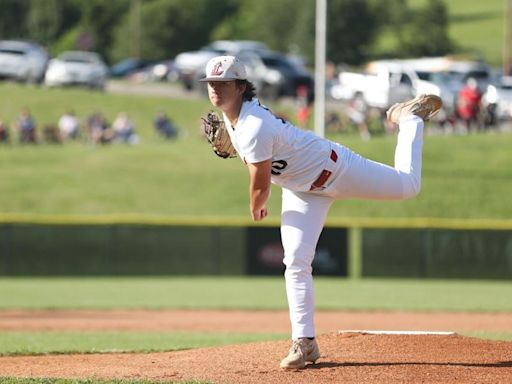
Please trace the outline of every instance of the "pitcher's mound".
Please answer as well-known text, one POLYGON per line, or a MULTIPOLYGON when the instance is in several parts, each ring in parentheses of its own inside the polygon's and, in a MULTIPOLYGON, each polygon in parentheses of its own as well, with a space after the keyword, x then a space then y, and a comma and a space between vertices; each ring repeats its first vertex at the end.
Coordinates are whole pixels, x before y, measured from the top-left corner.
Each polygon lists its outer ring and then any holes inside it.
POLYGON ((322 355, 316 364, 299 371, 284 371, 279 368, 279 361, 286 355, 290 345, 290 341, 265 342, 173 352, 140 354, 98 354, 4 357, 0 358, 0 377, 12 376, 35 377, 135 379, 174 381, 201 380, 210 383, 294 383, 464 383, 512 383, 512 343, 469 338, 456 335, 425 335, 365 334, 353 333, 343 334, 333 333, 317 337, 322 355))

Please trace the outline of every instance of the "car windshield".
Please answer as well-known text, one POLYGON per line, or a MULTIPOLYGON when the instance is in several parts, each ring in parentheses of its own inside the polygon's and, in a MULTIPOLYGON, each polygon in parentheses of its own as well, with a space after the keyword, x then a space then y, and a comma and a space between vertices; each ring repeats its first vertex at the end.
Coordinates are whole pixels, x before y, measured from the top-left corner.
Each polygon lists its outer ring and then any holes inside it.
POLYGON ((487 80, 489 77, 489 73, 485 71, 478 71, 473 71, 461 72, 451 71, 449 72, 450 76, 454 79, 458 81, 464 81, 469 78, 473 78, 477 80, 487 80))
POLYGON ((417 71, 417 74, 420 79, 425 81, 429 81, 438 84, 442 84, 450 81, 450 78, 448 74, 444 72, 437 72, 421 71, 417 71))
POLYGON ((86 64, 93 63, 95 61, 93 57, 84 56, 80 55, 67 55, 60 57, 60 60, 67 62, 74 63, 88 63, 86 64))
POLYGON ((21 50, 5 48, 0 48, 0 53, 15 55, 24 55, 25 53, 25 51, 21 50))
POLYGON ((265 65, 271 68, 281 68, 290 70, 294 70, 295 68, 292 64, 285 60, 279 59, 280 58, 266 57, 262 57, 262 60, 265 65))

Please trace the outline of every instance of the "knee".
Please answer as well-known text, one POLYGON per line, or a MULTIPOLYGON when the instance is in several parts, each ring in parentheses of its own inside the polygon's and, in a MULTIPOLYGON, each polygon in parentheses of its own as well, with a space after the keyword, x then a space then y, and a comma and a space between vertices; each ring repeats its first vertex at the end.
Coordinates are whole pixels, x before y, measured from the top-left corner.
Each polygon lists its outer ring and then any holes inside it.
POLYGON ((421 187, 421 181, 416 179, 409 179, 407 183, 404 183, 403 194, 403 199, 410 199, 415 197, 420 193, 421 187))
POLYGON ((308 274, 312 273, 312 262, 314 257, 315 251, 315 247, 304 244, 303 245, 287 249, 285 247, 285 256, 283 262, 285 264, 286 268, 285 274, 289 276, 294 275, 299 275, 304 273, 308 274))

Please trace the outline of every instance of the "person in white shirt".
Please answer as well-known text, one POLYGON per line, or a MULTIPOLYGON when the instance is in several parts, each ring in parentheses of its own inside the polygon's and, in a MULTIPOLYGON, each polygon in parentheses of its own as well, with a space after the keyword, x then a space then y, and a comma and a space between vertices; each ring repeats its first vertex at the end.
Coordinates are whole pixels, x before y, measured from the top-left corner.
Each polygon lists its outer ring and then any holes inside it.
POLYGON ((335 200, 351 198, 397 200, 411 198, 420 192, 423 126, 442 106, 441 98, 433 95, 421 95, 412 100, 392 106, 387 113, 388 119, 399 125, 394 167, 368 160, 341 145, 317 136, 311 132, 302 130, 273 114, 255 98, 255 88, 247 78, 245 67, 236 56, 219 56, 211 59, 206 66, 206 77, 200 80, 208 83, 208 93, 211 104, 220 109, 232 142, 241 159, 247 167, 250 178, 249 205, 253 221, 263 220, 268 214, 266 203, 270 195, 271 182, 282 187, 281 236, 284 251, 285 277, 292 332, 292 346, 288 355, 279 363, 282 369, 302 369, 309 363, 314 363, 320 356, 319 348, 315 338, 312 263, 317 243, 329 209, 335 200))
POLYGON ((62 138, 67 139, 76 139, 79 134, 79 122, 74 112, 75 111, 70 110, 62 115, 59 120, 58 125, 59 131, 62 138))
POLYGON ((126 112, 120 112, 117 116, 112 125, 112 128, 114 132, 116 139, 121 142, 131 144, 139 144, 139 137, 135 132, 135 128, 133 122, 129 118, 126 112))

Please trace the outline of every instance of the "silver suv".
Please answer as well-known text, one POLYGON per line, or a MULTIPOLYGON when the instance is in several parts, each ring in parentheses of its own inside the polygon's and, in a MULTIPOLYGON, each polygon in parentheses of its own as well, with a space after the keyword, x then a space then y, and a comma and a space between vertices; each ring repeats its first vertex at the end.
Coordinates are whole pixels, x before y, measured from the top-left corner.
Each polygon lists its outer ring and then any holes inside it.
POLYGON ((47 53, 44 48, 37 44, 29 41, 11 40, 0 40, 0 78, 8 78, 20 81, 39 83, 43 80, 46 68, 49 58, 47 53))

